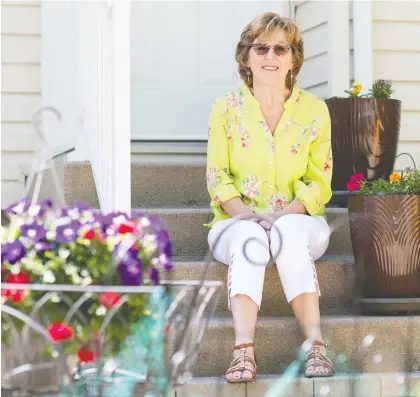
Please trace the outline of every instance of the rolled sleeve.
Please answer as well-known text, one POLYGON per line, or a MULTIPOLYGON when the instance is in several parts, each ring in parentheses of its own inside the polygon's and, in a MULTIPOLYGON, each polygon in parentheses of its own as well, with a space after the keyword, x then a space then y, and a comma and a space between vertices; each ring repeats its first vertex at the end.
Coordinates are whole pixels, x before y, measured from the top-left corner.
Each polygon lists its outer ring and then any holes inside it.
POLYGON ((240 193, 235 186, 233 178, 230 174, 229 165, 229 142, 226 130, 226 110, 222 100, 216 100, 210 112, 207 154, 207 168, 206 173, 207 187, 211 200, 210 204, 212 208, 217 207, 235 197, 241 197, 240 193))
POLYGON ((323 103, 321 122, 321 129, 320 133, 317 137, 311 144, 309 151, 308 165, 306 174, 301 179, 294 182, 295 197, 301 201, 310 215, 317 215, 321 212, 323 212, 324 206, 328 203, 332 196, 331 184, 332 174, 332 167, 331 130, 331 121, 328 109, 325 103, 323 103))

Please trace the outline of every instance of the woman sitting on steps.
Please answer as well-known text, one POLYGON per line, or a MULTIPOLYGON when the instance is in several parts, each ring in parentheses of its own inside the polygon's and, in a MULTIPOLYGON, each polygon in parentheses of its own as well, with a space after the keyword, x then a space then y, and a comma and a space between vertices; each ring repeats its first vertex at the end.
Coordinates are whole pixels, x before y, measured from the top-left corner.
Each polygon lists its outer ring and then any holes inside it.
POLYGON ((254 333, 262 296, 265 270, 271 254, 274 258, 285 294, 292 307, 306 339, 311 343, 305 366, 305 377, 334 376, 334 367, 326 355, 326 348, 320 331, 319 289, 314 261, 324 254, 328 246, 330 230, 325 218, 325 205, 331 198, 332 155, 331 150, 331 122, 326 103, 297 86, 296 79, 304 60, 303 45, 300 30, 294 21, 272 13, 266 13, 258 16, 245 27, 236 49, 236 59, 239 65, 239 72, 244 84, 236 90, 216 99, 210 115, 207 162, 207 183, 215 219, 207 226, 211 228, 208 239, 215 259, 229 266, 228 286, 229 306, 233 315, 235 333, 234 358, 224 378, 231 383, 255 381, 258 364, 254 352, 254 333))

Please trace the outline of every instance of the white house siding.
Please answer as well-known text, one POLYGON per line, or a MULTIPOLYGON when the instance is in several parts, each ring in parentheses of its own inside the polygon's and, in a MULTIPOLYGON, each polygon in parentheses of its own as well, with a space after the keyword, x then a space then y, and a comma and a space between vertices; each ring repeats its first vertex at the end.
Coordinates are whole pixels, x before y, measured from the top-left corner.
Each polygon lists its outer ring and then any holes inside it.
POLYGON ((293 16, 299 24, 303 33, 305 53, 305 61, 298 78, 299 85, 322 98, 327 98, 333 95, 340 95, 341 89, 347 89, 353 79, 353 52, 351 2, 305 1, 294 1, 293 6, 293 16), (340 26, 334 25, 337 20, 339 25, 344 16, 347 26, 341 31, 348 40, 333 36, 332 32, 340 26), (341 63, 336 63, 343 54, 345 63, 344 72, 341 63), (344 75, 344 81, 339 81, 339 87, 331 80, 339 78, 344 75), (339 55, 333 51, 340 51, 339 55))
MULTIPOLYGON (((413 155, 418 165, 420 165, 420 1, 372 1, 373 33, 373 67, 374 79, 391 79, 395 85, 395 93, 393 97, 402 101, 402 115, 399 148, 399 152, 407 152, 413 155)), ((400 169, 411 163, 405 156, 398 159, 396 168, 400 169)))
POLYGON ((1 70, 2 77, 1 96, 1 183, 2 187, 1 200, 2 209, 21 196, 23 189, 23 183, 21 167, 26 164, 30 164, 32 155, 38 144, 36 136, 31 125, 32 116, 40 104, 41 100, 41 19, 40 4, 34 3, 12 2, 6 1, 1 3, 1 55, 2 59, 1 70))

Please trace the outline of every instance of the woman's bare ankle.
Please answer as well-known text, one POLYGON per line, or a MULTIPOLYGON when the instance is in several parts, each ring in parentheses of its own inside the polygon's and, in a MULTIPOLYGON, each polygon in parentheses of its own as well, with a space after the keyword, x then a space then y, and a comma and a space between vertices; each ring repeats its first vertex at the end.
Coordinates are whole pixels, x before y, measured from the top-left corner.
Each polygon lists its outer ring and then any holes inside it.
MULTIPOLYGON (((246 355, 249 356, 254 357, 254 348, 253 346, 251 347, 246 347, 245 352, 246 355)), ((241 355, 241 349, 237 349, 233 351, 233 354, 234 358, 235 358, 241 355)), ((253 341, 249 341, 245 342, 244 341, 240 341, 240 342, 235 343, 235 346, 239 346, 242 344, 246 344, 253 343, 253 341)))

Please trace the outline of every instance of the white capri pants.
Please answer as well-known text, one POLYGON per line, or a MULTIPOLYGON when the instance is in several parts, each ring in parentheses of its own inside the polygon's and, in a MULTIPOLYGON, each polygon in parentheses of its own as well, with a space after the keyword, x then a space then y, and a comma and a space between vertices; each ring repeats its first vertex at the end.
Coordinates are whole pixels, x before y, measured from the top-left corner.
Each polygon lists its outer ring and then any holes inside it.
POLYGON ((246 220, 227 219, 216 222, 208 236, 209 245, 216 260, 229 266, 228 279, 228 303, 230 309, 230 298, 240 294, 248 295, 260 308, 261 304, 265 273, 265 269, 272 256, 275 261, 285 295, 289 302, 302 293, 316 292, 320 293, 314 261, 321 257, 325 252, 329 243, 330 229, 324 217, 295 214, 290 214, 280 218, 273 224, 269 239, 265 230, 257 223, 246 220))

